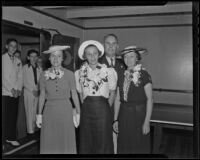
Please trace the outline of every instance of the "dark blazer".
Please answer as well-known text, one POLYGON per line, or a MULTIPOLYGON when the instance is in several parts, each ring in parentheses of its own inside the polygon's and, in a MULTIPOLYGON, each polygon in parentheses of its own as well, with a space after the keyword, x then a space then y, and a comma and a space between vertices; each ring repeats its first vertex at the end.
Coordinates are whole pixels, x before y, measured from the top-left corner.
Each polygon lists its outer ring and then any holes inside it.
MULTIPOLYGON (((124 63, 121 59, 117 59, 116 57, 115 61, 115 65, 114 68, 117 74, 118 78, 117 83, 117 85, 118 87, 119 77, 123 77, 124 72, 126 68, 125 64, 124 63)), ((105 55, 100 58, 99 59, 99 63, 107 65, 107 67, 111 67, 108 62, 106 58, 105 54, 103 54, 105 55)), ((113 121, 114 119, 114 102, 112 106, 111 107, 111 111, 113 121)))
MULTIPOLYGON (((117 59, 116 57, 115 61, 115 65, 114 68, 117 73, 118 77, 119 80, 119 77, 123 76, 124 72, 126 69, 126 67, 124 63, 121 59, 117 59)), ((105 53, 104 56, 103 56, 99 59, 99 63, 107 65, 107 67, 111 67, 108 62, 106 58, 105 53)))

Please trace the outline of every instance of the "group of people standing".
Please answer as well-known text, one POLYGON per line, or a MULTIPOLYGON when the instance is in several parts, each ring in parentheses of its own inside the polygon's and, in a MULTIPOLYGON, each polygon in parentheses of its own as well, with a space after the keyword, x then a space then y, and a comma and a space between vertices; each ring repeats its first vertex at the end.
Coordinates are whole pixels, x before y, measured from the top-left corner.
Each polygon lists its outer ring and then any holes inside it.
MULTIPOLYGON (((57 46, 59 45, 50 46, 48 50, 42 53, 49 54, 49 59, 51 63, 51 67, 40 74, 39 83, 39 88, 32 88, 32 95, 39 95, 39 104, 38 113, 36 117, 37 128, 41 128, 40 145, 40 154, 73 154, 77 153, 84 154, 114 154, 113 131, 118 133, 117 140, 117 153, 122 154, 150 154, 150 120, 153 106, 152 89, 152 82, 151 77, 147 71, 143 68, 140 62, 142 55, 146 50, 135 46, 128 46, 118 54, 123 58, 118 60, 117 55, 119 48, 117 35, 109 34, 104 37, 104 45, 95 40, 88 40, 83 42, 80 46, 78 52, 78 57, 84 61, 80 68, 74 72, 62 67, 63 55, 63 51, 71 46, 57 46), (77 152, 75 133, 75 127, 79 127, 79 147, 77 152), (71 97, 75 107, 73 108, 69 98, 71 97)), ((34 105, 34 99, 31 104, 34 105)))
POLYGON ((32 49, 28 50, 27 55, 27 59, 28 63, 24 65, 22 64, 21 55, 21 51, 17 50, 18 46, 18 40, 10 38, 12 39, 7 39, 5 49, 6 49, 2 57, 2 100, 3 104, 2 108, 3 132, 3 149, 5 148, 5 144, 8 143, 14 146, 18 146, 21 144, 17 140, 17 136, 16 132, 17 128, 17 120, 18 110, 19 104, 24 104, 25 113, 26 121, 26 129, 28 134, 32 135, 35 131, 37 127, 35 122, 36 120, 36 115, 38 103, 38 98, 39 94, 38 83, 42 69, 41 63, 38 62, 42 60, 39 57, 39 53, 36 49, 32 49), (24 103, 20 103, 20 98, 21 96, 24 103))

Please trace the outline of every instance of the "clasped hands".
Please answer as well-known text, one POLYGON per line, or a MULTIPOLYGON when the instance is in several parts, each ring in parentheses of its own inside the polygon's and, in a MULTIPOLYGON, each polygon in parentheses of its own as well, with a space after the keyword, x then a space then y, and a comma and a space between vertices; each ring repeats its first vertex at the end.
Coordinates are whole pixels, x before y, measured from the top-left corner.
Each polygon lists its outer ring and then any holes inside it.
POLYGON ((39 91, 37 90, 33 90, 32 93, 35 97, 38 97, 39 95, 39 91))
MULTIPOLYGON (((79 126, 80 120, 80 114, 76 112, 76 109, 73 109, 73 122, 75 127, 77 128, 79 126)), ((41 128, 42 124, 42 116, 43 115, 40 114, 36 115, 36 124, 38 128, 41 128)))
POLYGON ((19 90, 17 90, 13 88, 12 87, 11 92, 14 98, 18 98, 16 97, 21 96, 21 91, 19 90))

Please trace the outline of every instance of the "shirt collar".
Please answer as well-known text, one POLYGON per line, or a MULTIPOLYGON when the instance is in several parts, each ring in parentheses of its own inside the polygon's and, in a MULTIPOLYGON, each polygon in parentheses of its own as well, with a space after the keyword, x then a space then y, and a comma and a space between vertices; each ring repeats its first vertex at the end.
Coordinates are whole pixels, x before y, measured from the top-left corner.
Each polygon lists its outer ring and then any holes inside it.
MULTIPOLYGON (((108 60, 109 65, 111 65, 111 58, 107 56, 106 55, 107 62, 108 60)), ((113 56, 112 58, 113 60, 114 65, 115 64, 115 60, 116 56, 113 56)))
POLYGON ((115 57, 117 56, 114 56, 110 58, 111 57, 106 56, 106 59, 110 61, 111 58, 115 61, 115 57))
POLYGON ((34 68, 38 68, 36 63, 36 67, 33 67, 30 62, 28 62, 28 66, 30 69, 30 67, 34 68))
POLYGON ((8 52, 7 54, 10 58, 11 59, 13 60, 14 59, 14 55, 10 55, 8 52))

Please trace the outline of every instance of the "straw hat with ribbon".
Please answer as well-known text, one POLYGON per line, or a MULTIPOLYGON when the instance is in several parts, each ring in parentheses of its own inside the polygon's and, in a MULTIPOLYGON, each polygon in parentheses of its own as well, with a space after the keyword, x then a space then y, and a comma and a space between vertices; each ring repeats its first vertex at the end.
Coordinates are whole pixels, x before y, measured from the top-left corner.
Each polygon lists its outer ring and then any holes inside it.
POLYGON ((50 46, 49 49, 43 52, 44 54, 48 54, 53 53, 57 51, 62 51, 67 49, 71 47, 70 46, 66 46, 56 45, 52 45, 54 46, 50 46))

